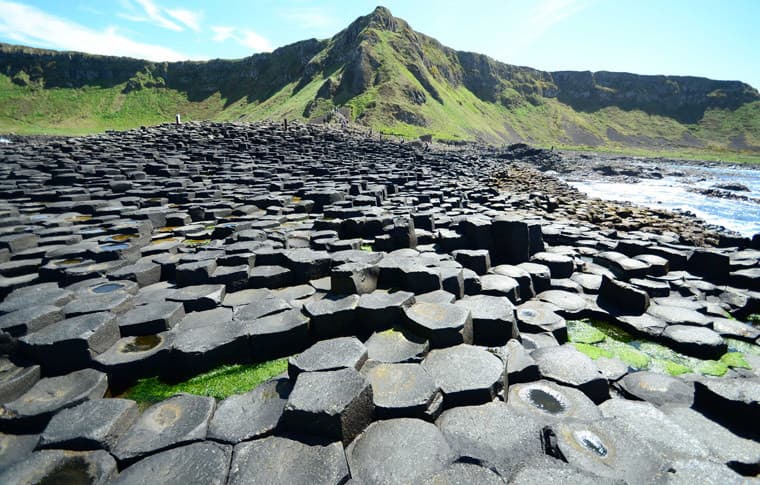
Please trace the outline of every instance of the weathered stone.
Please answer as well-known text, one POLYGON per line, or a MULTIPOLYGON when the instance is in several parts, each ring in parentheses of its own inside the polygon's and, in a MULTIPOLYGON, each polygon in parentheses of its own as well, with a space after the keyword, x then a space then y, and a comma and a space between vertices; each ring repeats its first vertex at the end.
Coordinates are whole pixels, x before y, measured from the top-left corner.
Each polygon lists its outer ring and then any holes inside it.
POLYGON ((267 438, 244 442, 235 447, 228 484, 232 485, 282 483, 297 485, 310 485, 316 483, 345 483, 349 476, 346 458, 340 442, 319 441, 311 437, 287 436, 273 436, 267 438))
POLYGON ((39 381, 41 373, 39 365, 33 365, 25 367, 19 367, 6 358, 0 358, 0 403, 11 401, 17 398, 31 388, 35 383, 39 381))
POLYGON ((661 336, 674 350, 696 357, 704 359, 717 359, 727 351, 727 345, 721 336, 709 328, 697 327, 685 325, 670 325, 663 332, 661 336))
POLYGON ((326 371, 352 368, 358 371, 367 359, 367 349, 361 341, 354 337, 341 337, 318 342, 303 352, 290 358, 288 364, 288 372, 291 379, 295 380, 301 372, 306 372, 326 371))
POLYGON ((139 485, 154 482, 159 476, 163 483, 225 485, 227 478, 231 453, 231 447, 205 441, 169 449, 143 459, 123 470, 113 483, 121 485, 139 485))
POLYGON ((358 333, 357 312, 360 296, 353 294, 346 296, 331 295, 325 298, 305 304, 304 310, 311 320, 310 329, 313 337, 319 340, 336 337, 354 335, 358 333))
POLYGON ((600 409, 583 392, 571 387, 561 386, 550 381, 537 381, 523 384, 511 384, 506 399, 509 409, 518 413, 530 416, 541 423, 553 423, 569 418, 584 420, 596 420, 602 416, 600 409))
POLYGON ((651 372, 642 371, 629 374, 617 382, 616 386, 627 396, 636 399, 647 401, 657 406, 661 406, 669 403, 689 406, 693 403, 694 395, 693 385, 689 384, 678 378, 651 372))
POLYGON ((411 330, 428 340, 432 348, 439 348, 451 346, 463 343, 472 343, 472 317, 470 311, 452 304, 437 304, 420 302, 413 305, 405 310, 406 318, 406 323, 411 330))
POLYGON ((606 380, 591 359, 577 350, 568 343, 559 347, 543 348, 533 351, 531 355, 535 360, 543 377, 561 384, 577 388, 582 391, 596 403, 602 402, 610 396, 606 380))
POLYGON ((503 384, 505 365, 503 361, 484 349, 470 345, 464 344, 444 349, 432 350, 422 363, 423 368, 431 375, 435 383, 442 391, 444 398, 444 406, 448 408, 456 406, 485 403, 493 400, 503 384))
POLYGON ((250 392, 231 396, 219 402, 208 429, 208 438, 227 443, 236 444, 240 442, 264 436, 273 432, 279 423, 292 388, 290 380, 280 378, 268 381, 258 386, 250 392))
POLYGON ((368 354, 368 359, 380 362, 389 363, 421 362, 428 350, 429 346, 427 341, 413 335, 408 335, 400 330, 393 329, 373 334, 365 343, 368 354))
POLYGON ((649 296, 646 292, 636 288, 634 286, 603 276, 597 301, 599 305, 617 313, 633 315, 642 315, 649 307, 649 296))
POLYGON ((215 402, 213 398, 183 394, 179 394, 148 408, 122 436, 111 450, 112 454, 122 463, 131 463, 148 455, 185 444, 205 439, 209 423, 215 408, 215 402))
POLYGON ((133 401, 125 399, 97 399, 84 402, 75 407, 61 410, 52 418, 40 437, 39 448, 60 448, 74 450, 95 450, 99 449, 110 450, 115 444, 118 439, 133 423, 139 414, 137 404, 133 401))
POLYGON ((372 386, 375 409, 375 414, 378 419, 387 419, 403 417, 425 419, 435 419, 440 411, 441 403, 440 392, 433 379, 421 365, 408 363, 406 364, 380 364, 373 367, 366 373, 367 378, 372 386))
POLYGON ((101 450, 88 452, 84 452, 61 450, 44 450, 33 453, 26 459, 17 463, 0 474, 0 483, 14 484, 31 483, 39 484, 52 483, 84 483, 98 485, 109 483, 111 478, 115 477, 118 473, 115 460, 106 452, 101 450))
POLYGON ((473 343, 477 345, 490 346, 501 346, 506 344, 508 340, 519 337, 515 316, 515 307, 507 298, 484 295, 479 295, 464 298, 454 304, 470 310, 473 322, 473 343))
POLYGON ((445 469, 454 462, 457 456, 436 426, 421 420, 408 418, 399 418, 372 423, 365 432, 345 449, 352 479, 360 483, 395 484, 416 483, 445 469))

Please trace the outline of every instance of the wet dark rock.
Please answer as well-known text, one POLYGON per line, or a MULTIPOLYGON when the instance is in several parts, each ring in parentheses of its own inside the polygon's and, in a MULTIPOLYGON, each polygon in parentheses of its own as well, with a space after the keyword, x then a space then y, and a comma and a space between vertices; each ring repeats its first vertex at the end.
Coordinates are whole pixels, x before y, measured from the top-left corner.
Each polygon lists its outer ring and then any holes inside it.
POLYGON ((760 411, 760 378, 740 378, 712 379, 706 378, 694 381, 694 409, 698 410, 739 434, 750 438, 760 436, 760 424, 757 420, 747 419, 751 416, 757 416, 760 411))
POLYGON ((346 296, 331 295, 323 299, 306 304, 304 308, 306 313, 311 319, 310 328, 312 336, 317 339, 324 339, 343 336, 349 336, 357 334, 358 320, 358 306, 360 299, 359 295, 354 294, 346 296))
POLYGON ((632 315, 642 315, 649 307, 649 296, 646 292, 636 288, 629 284, 603 276, 601 285, 599 291, 599 296, 597 301, 599 305, 612 311, 632 315))
POLYGON ((551 278, 555 279, 562 278, 569 278, 572 274, 574 270, 574 263, 572 258, 563 254, 546 252, 540 252, 533 255, 530 262, 543 265, 549 268, 551 274, 551 278))

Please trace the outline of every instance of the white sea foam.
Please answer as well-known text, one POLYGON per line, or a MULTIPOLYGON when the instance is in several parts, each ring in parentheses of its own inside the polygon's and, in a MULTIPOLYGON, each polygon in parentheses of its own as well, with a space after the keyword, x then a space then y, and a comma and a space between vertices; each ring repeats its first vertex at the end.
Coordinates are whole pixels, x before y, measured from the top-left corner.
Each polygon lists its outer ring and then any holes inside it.
POLYGON ((688 186, 707 188, 718 182, 737 182, 748 186, 751 191, 737 193, 753 197, 760 197, 760 172, 751 170, 731 171, 722 170, 720 174, 710 174, 708 180, 673 178, 667 178, 659 180, 646 180, 636 183, 576 182, 567 182, 589 196, 608 200, 627 201, 640 205, 654 208, 677 209, 691 212, 708 223, 719 225, 738 232, 747 237, 760 232, 760 204, 746 201, 710 197, 687 191, 688 186), (736 177, 731 177, 731 172, 742 172, 735 173, 736 177))

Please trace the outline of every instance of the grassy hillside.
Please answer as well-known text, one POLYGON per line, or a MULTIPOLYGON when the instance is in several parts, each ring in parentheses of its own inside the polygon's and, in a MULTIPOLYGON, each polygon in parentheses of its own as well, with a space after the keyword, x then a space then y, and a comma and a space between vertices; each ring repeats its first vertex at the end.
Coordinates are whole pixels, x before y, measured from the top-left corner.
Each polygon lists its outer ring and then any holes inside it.
POLYGON ((241 60, 158 64, 145 61, 1 46, 0 53, 0 132, 79 134, 173 121, 175 113, 181 113, 184 120, 231 120, 290 119, 317 120, 339 107, 352 121, 385 133, 410 137, 431 134, 437 139, 478 141, 499 144, 523 141, 539 145, 602 150, 747 158, 760 157, 760 93, 743 83, 684 77, 638 76, 622 73, 544 72, 525 67, 503 64, 482 55, 455 51, 416 31, 381 7, 326 41, 309 40, 241 60))

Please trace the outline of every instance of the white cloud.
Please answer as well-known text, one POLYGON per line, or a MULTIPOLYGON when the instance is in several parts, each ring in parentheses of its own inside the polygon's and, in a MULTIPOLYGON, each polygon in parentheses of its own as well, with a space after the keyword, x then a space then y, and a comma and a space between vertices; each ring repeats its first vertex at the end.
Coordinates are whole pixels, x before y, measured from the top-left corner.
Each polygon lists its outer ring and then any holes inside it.
POLYGON ((332 29, 340 26, 338 19, 326 13, 321 9, 317 7, 295 7, 282 11, 285 17, 297 23, 302 27, 316 29, 332 29))
POLYGON ((166 47, 136 42, 122 35, 113 27, 100 31, 48 14, 36 8, 13 2, 0 1, 0 11, 4 12, 0 17, 0 34, 21 43, 60 49, 79 51, 97 54, 134 57, 156 61, 186 60, 188 56, 166 47))
POLYGON ((175 31, 182 31, 183 27, 165 17, 162 13, 162 9, 157 6, 152 0, 135 0, 143 9, 145 14, 149 20, 164 28, 175 31))
POLYGON ((521 26, 518 30, 517 35, 514 35, 514 42, 511 44, 512 50, 518 50, 531 44, 540 38, 551 28, 557 24, 587 8, 594 0, 543 0, 533 5, 526 18, 520 22, 521 26))
POLYGON ((274 49, 269 40, 254 31, 227 26, 214 26, 210 28, 214 34, 212 40, 216 42, 223 42, 229 40, 233 40, 245 47, 257 52, 269 52, 274 49))
POLYGON ((171 17, 195 31, 200 31, 200 23, 203 16, 202 12, 196 12, 185 9, 166 9, 166 13, 171 17))

